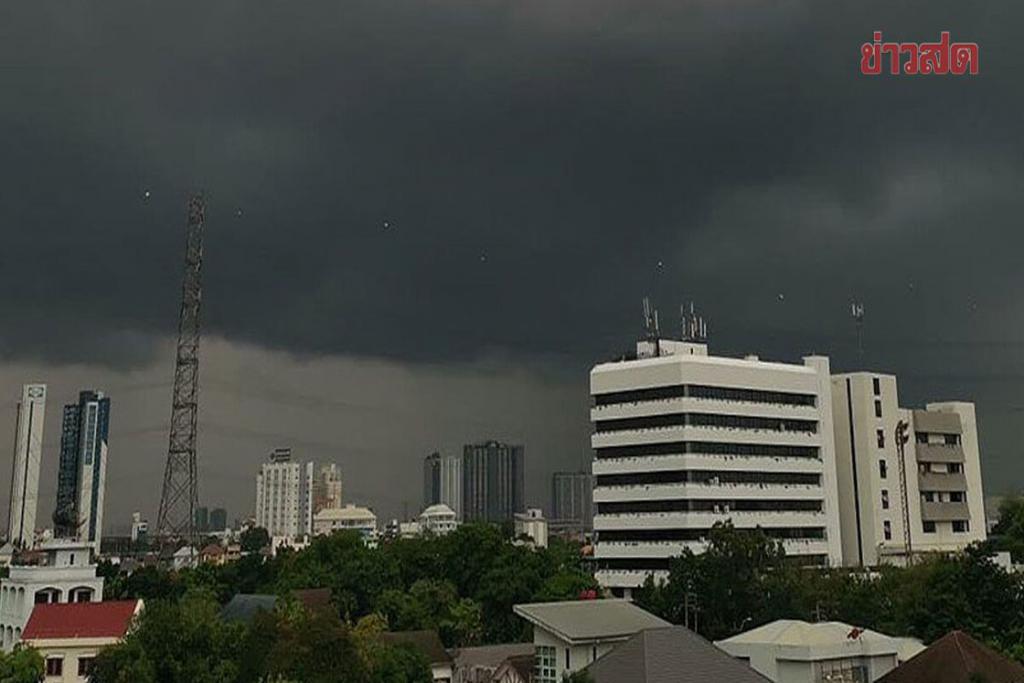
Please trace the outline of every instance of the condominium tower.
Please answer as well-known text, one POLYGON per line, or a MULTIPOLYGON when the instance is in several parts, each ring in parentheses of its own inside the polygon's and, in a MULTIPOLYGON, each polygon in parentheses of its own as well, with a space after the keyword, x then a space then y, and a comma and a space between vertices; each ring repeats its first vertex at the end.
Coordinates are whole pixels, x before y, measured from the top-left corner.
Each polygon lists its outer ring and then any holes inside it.
POLYGON ((597 579, 618 594, 628 594, 651 574, 666 577, 670 558, 680 555, 685 547, 702 552, 711 526, 728 521, 742 530, 759 527, 782 542, 787 552, 809 563, 839 565, 842 558, 837 500, 829 360, 820 356, 806 356, 802 365, 762 361, 755 357, 731 358, 710 356, 705 343, 660 340, 638 342, 636 357, 597 365, 591 370, 593 460, 597 579))
POLYGON ((524 447, 520 445, 510 445, 491 440, 478 444, 469 444, 464 446, 462 465, 462 516, 467 521, 505 522, 513 520, 515 514, 524 510, 524 447))
POLYGON ((961 402, 929 403, 923 411, 900 408, 896 377, 881 373, 859 372, 833 376, 832 386, 840 512, 844 564, 850 566, 873 566, 884 563, 906 564, 908 554, 955 551, 986 538, 986 531, 979 451, 974 404, 961 402), (905 437, 902 454, 896 436, 899 424, 905 437))
POLYGON ((445 505, 455 512, 457 520, 462 518, 463 500, 463 456, 443 455, 435 452, 425 458, 423 466, 424 474, 423 507, 426 508, 441 504, 445 505))
POLYGON ((60 458, 58 468, 57 506, 54 516, 55 532, 58 537, 73 538, 92 544, 95 550, 99 551, 102 533, 110 412, 110 400, 101 391, 86 390, 79 393, 79 403, 66 405, 63 412, 60 458))
POLYGON ((9 504, 8 527, 8 540, 16 547, 27 548, 33 545, 35 529, 46 398, 46 384, 29 384, 23 386, 21 399, 17 407, 15 433, 15 444, 9 504))

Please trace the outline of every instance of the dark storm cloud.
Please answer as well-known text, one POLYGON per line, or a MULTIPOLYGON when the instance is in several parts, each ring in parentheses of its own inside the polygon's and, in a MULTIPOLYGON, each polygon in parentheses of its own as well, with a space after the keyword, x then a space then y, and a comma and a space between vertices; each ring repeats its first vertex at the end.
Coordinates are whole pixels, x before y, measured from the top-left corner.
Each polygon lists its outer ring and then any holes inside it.
POLYGON ((0 262, 0 352, 9 358, 140 367, 175 327, 185 192, 202 186, 210 199, 206 260, 205 328, 229 339, 299 354, 368 356, 444 364, 494 353, 562 368, 578 383, 587 364, 625 348, 637 328, 640 296, 649 293, 667 307, 692 296, 711 319, 716 350, 790 357, 812 350, 830 354, 839 369, 863 365, 904 373, 907 399, 975 397, 994 452, 1011 468, 1014 418, 998 416, 1019 386, 1024 319, 1018 299, 1022 174, 1021 3, 1012 2, 589 2, 446 2, 162 3, 115 1, 96 6, 5 5, 0 23, 0 230, 4 236, 0 262), (898 41, 933 41, 944 28, 981 45, 981 75, 971 78, 863 77, 857 48, 877 29, 898 41), (868 306, 867 352, 858 358, 847 306, 856 297, 868 306))

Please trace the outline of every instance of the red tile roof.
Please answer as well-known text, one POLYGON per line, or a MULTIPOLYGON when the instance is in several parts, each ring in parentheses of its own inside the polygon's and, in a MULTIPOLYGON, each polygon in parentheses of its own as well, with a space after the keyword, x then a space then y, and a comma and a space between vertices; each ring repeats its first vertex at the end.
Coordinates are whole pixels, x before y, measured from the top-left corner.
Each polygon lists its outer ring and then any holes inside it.
POLYGON ((85 603, 60 603, 35 605, 22 636, 22 640, 89 638, 122 638, 127 632, 141 601, 129 600, 85 603))
POLYGON ((878 683, 971 683, 976 680, 988 683, 1024 683, 1024 666, 992 650, 961 631, 953 631, 938 640, 926 649, 879 679, 878 683))

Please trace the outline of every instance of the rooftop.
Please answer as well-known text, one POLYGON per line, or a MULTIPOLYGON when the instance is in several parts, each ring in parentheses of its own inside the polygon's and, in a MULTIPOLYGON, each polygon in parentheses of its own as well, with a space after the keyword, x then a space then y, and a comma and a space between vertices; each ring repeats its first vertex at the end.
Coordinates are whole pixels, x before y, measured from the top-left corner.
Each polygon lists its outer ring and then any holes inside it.
POLYGON ((732 657, 684 626, 648 629, 635 634, 627 641, 619 645, 586 668, 596 683, 722 683, 769 683, 767 679, 739 660, 732 657))
POLYGON ((402 644, 410 645, 423 654, 432 665, 437 664, 449 663, 453 660, 446 650, 436 631, 432 630, 419 630, 415 631, 387 632, 381 634, 381 638, 386 642, 393 645, 402 644))
POLYGON ((905 662, 879 679, 876 683, 973 683, 977 681, 988 683, 1021 683, 1024 679, 1024 666, 1003 656, 977 641, 962 631, 953 631, 938 640, 918 655, 905 662))
POLYGON ((771 646, 783 650, 784 658, 794 660, 810 660, 834 656, 845 656, 853 653, 864 654, 900 654, 907 645, 906 639, 896 638, 841 622, 825 622, 813 623, 797 620, 777 620, 716 643, 720 647, 734 655, 739 651, 744 651, 751 646, 771 646))
POLYGON ((86 638, 112 638, 119 639, 125 636, 131 625, 132 620, 144 603, 140 600, 121 601, 41 604, 35 605, 22 636, 25 641, 36 640, 86 638))
POLYGON ((515 613, 533 624, 557 636, 568 643, 623 640, 643 629, 672 626, 671 624, 625 600, 609 599, 523 604, 514 606, 515 613))

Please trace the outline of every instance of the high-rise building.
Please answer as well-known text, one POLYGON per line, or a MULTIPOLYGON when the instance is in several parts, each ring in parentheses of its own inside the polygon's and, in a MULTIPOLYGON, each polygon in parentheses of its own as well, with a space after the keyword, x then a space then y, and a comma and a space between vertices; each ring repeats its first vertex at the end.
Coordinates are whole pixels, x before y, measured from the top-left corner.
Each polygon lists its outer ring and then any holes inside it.
POLYGON ((425 507, 441 504, 448 506, 455 512, 457 519, 462 519, 463 487, 463 457, 459 456, 445 455, 435 452, 424 459, 424 488, 423 503, 425 507))
POLYGON ((907 554, 956 551, 987 537, 974 404, 961 402, 929 403, 923 411, 900 408, 896 376, 877 373, 859 372, 832 376, 832 390, 843 558, 847 566, 874 566, 884 563, 906 564, 907 554), (902 462, 896 436, 899 422, 905 423, 902 462))
POLYGON ((524 511, 524 447, 520 445, 510 445, 493 441, 464 445, 462 464, 462 516, 468 521, 504 522, 513 520, 515 513, 524 511))
POLYGON ((292 460, 291 448, 277 448, 270 455, 269 462, 262 464, 256 480, 256 526, 266 529, 271 537, 280 537, 292 539, 312 532, 312 503, 313 463, 302 464, 292 460))
POLYGON ((343 507, 342 499, 343 485, 341 469, 335 463, 327 463, 319 466, 316 470, 313 486, 313 506, 312 511, 313 515, 324 509, 339 509, 343 507))
POLYGON ((74 538, 93 544, 97 551, 101 545, 110 412, 110 400, 102 392, 88 390, 80 392, 78 404, 65 405, 63 413, 60 460, 58 468, 57 504, 54 519, 57 537, 74 538))
POLYGON ((552 525, 562 530, 573 530, 583 532, 591 530, 593 525, 593 476, 588 472, 555 472, 552 477, 552 525))
POLYGON ((802 557, 805 562, 839 565, 841 557, 829 366, 827 357, 806 356, 803 365, 710 356, 706 343, 661 340, 639 342, 636 358, 599 364, 591 370, 594 488, 597 579, 617 593, 630 593, 651 574, 666 577, 670 558, 680 555, 685 547, 701 553, 713 524, 728 521, 741 530, 758 528, 781 541, 788 554, 802 557))
POLYGON ((207 533, 210 529, 209 514, 209 510, 206 506, 196 507, 194 514, 194 524, 197 533, 207 533))
POLYGON ((227 519, 226 510, 223 508, 213 508, 210 512, 209 518, 210 532, 221 532, 227 530, 227 519))
POLYGON ((14 546, 24 548, 33 546, 36 520, 39 480, 46 398, 46 384, 28 384, 23 386, 21 400, 17 406, 14 455, 10 496, 8 539, 14 546))

